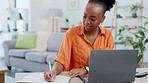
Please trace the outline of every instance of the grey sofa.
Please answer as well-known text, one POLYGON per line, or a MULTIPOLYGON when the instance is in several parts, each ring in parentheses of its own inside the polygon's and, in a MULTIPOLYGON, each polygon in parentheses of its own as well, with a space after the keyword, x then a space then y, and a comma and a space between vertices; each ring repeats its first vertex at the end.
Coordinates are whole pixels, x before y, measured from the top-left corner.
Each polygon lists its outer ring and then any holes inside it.
POLYGON ((19 68, 24 70, 27 71, 44 71, 48 69, 49 69, 49 67, 48 62, 50 61, 53 66, 54 60, 55 56, 56 57, 61 43, 64 35, 64 33, 52 33, 49 39, 48 43, 48 47, 46 52, 41 52, 31 49, 33 50, 29 49, 14 49, 14 48, 16 41, 17 40, 14 40, 4 41, 3 44, 5 59, 5 63, 9 70, 11 70, 11 67, 19 68))

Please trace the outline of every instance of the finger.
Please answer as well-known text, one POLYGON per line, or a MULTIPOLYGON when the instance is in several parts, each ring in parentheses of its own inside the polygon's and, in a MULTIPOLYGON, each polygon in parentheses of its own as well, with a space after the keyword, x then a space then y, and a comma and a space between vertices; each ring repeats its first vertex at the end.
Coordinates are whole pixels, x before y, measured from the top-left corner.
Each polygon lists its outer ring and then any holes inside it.
POLYGON ((52 81, 52 79, 47 72, 45 75, 45 80, 50 81, 52 81))
POLYGON ((69 73, 66 73, 66 76, 69 77, 69 73))
POLYGON ((46 78, 47 81, 50 82, 53 80, 46 78))
POLYGON ((56 75, 54 73, 52 76, 52 81, 54 81, 56 77, 56 75))
POLYGON ((74 74, 73 74, 69 77, 74 77, 76 75, 74 74))
POLYGON ((73 73, 69 72, 66 74, 70 77, 73 73))
POLYGON ((75 77, 79 75, 78 74, 80 73, 76 72, 72 74, 71 77, 75 77))
POLYGON ((47 81, 50 81, 45 75, 45 78, 43 78, 47 81))
POLYGON ((50 70, 47 70, 43 73, 45 74, 50 72, 50 70))
POLYGON ((68 71, 67 76, 70 77, 75 73, 72 71, 70 72, 69 73, 68 71))
POLYGON ((47 70, 43 73, 45 74, 49 71, 47 70))
POLYGON ((76 69, 72 69, 69 73, 70 78, 72 75, 77 73, 77 70, 76 69))

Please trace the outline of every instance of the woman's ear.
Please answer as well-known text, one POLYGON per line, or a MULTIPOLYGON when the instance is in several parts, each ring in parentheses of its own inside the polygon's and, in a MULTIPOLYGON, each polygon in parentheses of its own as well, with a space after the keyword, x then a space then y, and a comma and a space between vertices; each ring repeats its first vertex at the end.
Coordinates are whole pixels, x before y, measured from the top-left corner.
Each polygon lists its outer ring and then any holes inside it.
POLYGON ((107 16, 103 16, 101 20, 101 23, 103 23, 106 17, 107 16))

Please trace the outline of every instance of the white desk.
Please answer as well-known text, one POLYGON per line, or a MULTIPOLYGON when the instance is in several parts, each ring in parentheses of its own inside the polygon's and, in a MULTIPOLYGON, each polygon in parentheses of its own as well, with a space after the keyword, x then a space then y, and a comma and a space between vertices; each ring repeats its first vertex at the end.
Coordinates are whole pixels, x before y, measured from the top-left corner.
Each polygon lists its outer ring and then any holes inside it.
MULTIPOLYGON (((133 83, 148 83, 148 74, 147 76, 140 78, 135 78, 135 82, 133 83)), ((148 72, 148 68, 137 68, 137 70, 135 71, 140 72, 148 72)))
MULTIPOLYGON (((15 75, 15 79, 16 83, 18 83, 18 81, 19 81, 25 77, 26 76, 32 73, 16 73, 15 75)), ((132 83, 148 83, 148 76, 144 76, 146 77, 139 78, 135 78, 135 82, 132 83)), ((70 83, 85 83, 81 80, 79 79, 81 78, 75 77, 77 78, 72 78, 70 81, 70 83)), ((137 72, 143 72, 148 71, 148 68, 139 68, 138 67, 137 72)), ((61 73, 64 74, 66 72, 61 73)))

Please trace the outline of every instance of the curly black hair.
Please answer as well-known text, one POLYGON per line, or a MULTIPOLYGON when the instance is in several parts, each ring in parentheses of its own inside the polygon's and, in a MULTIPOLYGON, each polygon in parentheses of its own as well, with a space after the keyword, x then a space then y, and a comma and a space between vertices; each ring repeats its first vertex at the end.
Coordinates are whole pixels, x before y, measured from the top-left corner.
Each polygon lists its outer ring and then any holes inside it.
POLYGON ((89 3, 93 3, 103 6, 103 7, 105 11, 106 13, 106 11, 110 11, 111 7, 112 9, 114 4, 115 4, 115 0, 89 0, 88 4, 89 3))

